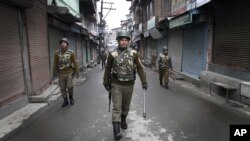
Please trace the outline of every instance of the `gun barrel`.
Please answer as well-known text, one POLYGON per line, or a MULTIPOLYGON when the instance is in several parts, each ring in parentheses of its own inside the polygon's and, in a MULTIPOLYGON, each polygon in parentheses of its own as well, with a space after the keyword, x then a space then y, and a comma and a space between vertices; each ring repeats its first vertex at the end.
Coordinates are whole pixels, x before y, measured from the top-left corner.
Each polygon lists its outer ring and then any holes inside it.
POLYGON ((143 108, 143 118, 146 118, 146 100, 145 96, 146 98, 145 90, 143 90, 143 101, 144 99, 143 105, 144 103, 143 108))

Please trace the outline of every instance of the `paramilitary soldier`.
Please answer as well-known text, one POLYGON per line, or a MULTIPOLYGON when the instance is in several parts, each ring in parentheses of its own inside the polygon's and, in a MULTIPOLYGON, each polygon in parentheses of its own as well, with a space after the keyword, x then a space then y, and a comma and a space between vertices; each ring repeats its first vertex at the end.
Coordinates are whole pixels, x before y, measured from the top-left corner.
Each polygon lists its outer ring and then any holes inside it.
POLYGON ((111 91, 113 105, 112 116, 114 139, 118 140, 122 138, 122 134, 120 132, 120 128, 127 129, 126 117, 127 117, 129 110, 132 95, 135 81, 135 76, 136 68, 142 83, 142 88, 146 90, 148 86, 144 72, 144 70, 140 60, 137 52, 128 47, 130 36, 127 31, 122 30, 117 33, 118 48, 113 51, 109 53, 104 75, 104 81, 103 83, 107 91, 111 91), (112 77, 112 81, 109 85, 109 78, 112 77))
POLYGON ((163 78, 164 83, 166 88, 170 88, 168 87, 169 77, 169 69, 173 70, 172 69, 172 65, 171 58, 168 54, 168 50, 166 46, 164 46, 163 49, 163 53, 160 54, 157 60, 158 65, 157 63, 157 65, 159 70, 159 75, 160 85, 163 85, 162 80, 163 78))
POLYGON ((68 99, 68 97, 69 94, 70 105, 71 104, 72 106, 74 104, 73 93, 73 74, 75 74, 78 79, 79 75, 79 70, 78 65, 76 61, 76 57, 74 52, 72 50, 68 49, 69 43, 67 38, 63 38, 59 41, 61 49, 57 50, 56 51, 54 57, 53 71, 53 75, 54 77, 57 73, 58 74, 59 80, 59 84, 61 93, 64 100, 62 107, 64 107, 68 105, 69 104, 68 99), (67 92, 67 91, 69 92, 67 96, 67 92))

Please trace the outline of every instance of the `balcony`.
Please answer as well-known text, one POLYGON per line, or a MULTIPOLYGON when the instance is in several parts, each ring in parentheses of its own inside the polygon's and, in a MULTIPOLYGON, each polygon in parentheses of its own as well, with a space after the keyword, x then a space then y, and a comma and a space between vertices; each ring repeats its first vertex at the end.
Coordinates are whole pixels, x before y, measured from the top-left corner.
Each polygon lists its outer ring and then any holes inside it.
POLYGON ((79 3, 66 3, 68 2, 63 0, 60 0, 56 1, 48 1, 48 7, 47 9, 49 14, 62 21, 68 23, 72 23, 81 21, 81 17, 79 13, 79 9, 77 8, 75 8, 79 6, 79 3))
POLYGON ((49 11, 47 12, 56 18, 64 22, 69 23, 80 22, 80 18, 75 17, 75 16, 70 13, 68 8, 66 7, 51 6, 49 5, 47 10, 49 11))
POLYGON ((96 0, 79 0, 80 4, 80 11, 85 11, 87 14, 92 15, 96 13, 97 13, 96 4, 96 0))
POLYGON ((1 2, 12 5, 17 7, 28 8, 33 6, 34 0, 0 0, 0 2, 1 2))

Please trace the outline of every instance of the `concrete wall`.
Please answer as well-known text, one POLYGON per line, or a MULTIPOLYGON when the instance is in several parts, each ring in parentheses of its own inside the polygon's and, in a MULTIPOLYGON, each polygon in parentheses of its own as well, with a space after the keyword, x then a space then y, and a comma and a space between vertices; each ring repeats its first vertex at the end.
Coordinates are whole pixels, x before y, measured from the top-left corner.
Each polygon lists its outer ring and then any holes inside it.
MULTIPOLYGON (((200 84, 201 88, 205 89, 209 89, 209 83, 212 82, 220 82, 237 88, 237 90, 235 91, 229 91, 229 99, 233 99, 234 100, 239 101, 240 95, 239 88, 240 90, 240 83, 244 81, 242 80, 231 77, 223 75, 209 71, 202 71, 201 74, 200 84)), ((226 92, 221 88, 219 88, 215 86, 211 88, 214 94, 215 93, 224 97, 226 92)))
POLYGON ((241 79, 245 81, 250 81, 250 71, 243 71, 234 69, 224 66, 213 64, 209 64, 208 66, 208 70, 211 71, 221 74, 236 78, 241 79))

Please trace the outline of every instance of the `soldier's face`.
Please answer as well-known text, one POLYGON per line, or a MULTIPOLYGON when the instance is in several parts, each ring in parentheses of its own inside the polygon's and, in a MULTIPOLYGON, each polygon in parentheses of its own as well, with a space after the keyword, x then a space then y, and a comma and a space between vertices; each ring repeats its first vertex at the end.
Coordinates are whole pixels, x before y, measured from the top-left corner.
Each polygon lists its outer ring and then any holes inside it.
POLYGON ((168 54, 168 50, 164 50, 164 54, 168 54))
POLYGON ((61 45, 61 49, 66 50, 68 46, 69 45, 65 42, 61 42, 60 47, 61 45))
POLYGON ((124 48, 128 47, 129 41, 127 38, 121 38, 118 43, 119 43, 119 47, 123 47, 124 48))

